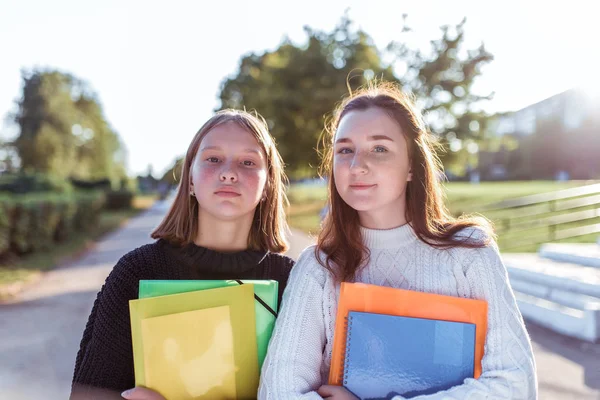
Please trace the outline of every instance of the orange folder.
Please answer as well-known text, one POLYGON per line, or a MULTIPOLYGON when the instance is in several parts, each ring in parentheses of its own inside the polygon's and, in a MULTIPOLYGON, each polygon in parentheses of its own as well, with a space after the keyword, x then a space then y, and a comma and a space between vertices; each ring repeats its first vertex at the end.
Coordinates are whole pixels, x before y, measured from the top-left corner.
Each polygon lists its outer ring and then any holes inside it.
POLYGON ((359 283, 342 283, 336 318, 331 366, 329 376, 329 384, 341 386, 342 382, 346 343, 346 323, 349 311, 366 312, 380 314, 475 324, 476 328, 476 340, 474 374, 474 378, 478 378, 482 373, 481 361, 483 357, 485 341, 487 330, 487 301, 468 299, 406 290, 359 283))

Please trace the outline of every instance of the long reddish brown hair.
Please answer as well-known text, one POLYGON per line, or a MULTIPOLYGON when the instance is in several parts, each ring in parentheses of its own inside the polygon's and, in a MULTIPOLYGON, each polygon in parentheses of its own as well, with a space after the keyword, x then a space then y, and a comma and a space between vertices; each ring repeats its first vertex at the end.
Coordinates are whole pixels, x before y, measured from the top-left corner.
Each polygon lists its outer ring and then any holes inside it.
POLYGON ((183 161, 181 177, 175 199, 169 211, 161 223, 151 234, 152 238, 162 238, 173 244, 182 246, 193 242, 197 235, 199 229, 198 212, 199 205, 195 197, 190 196, 190 173, 193 162, 204 136, 214 128, 225 123, 231 122, 235 123, 253 135, 265 152, 268 168, 265 200, 260 202, 256 209, 248 240, 248 248, 252 250, 260 250, 280 253, 286 251, 288 247, 286 236, 288 232, 288 226, 285 214, 285 208, 287 204, 285 189, 287 178, 284 172, 283 162, 272 137, 269 133, 266 122, 259 114, 236 110, 223 110, 218 112, 203 125, 193 138, 183 161))
POLYGON ((465 247, 474 248, 486 246, 493 237, 493 233, 489 221, 479 217, 452 217, 444 203, 444 194, 440 179, 442 175, 442 166, 435 152, 435 143, 413 101, 394 84, 385 82, 378 82, 358 90, 342 101, 336 109, 325 130, 322 170, 328 179, 328 202, 329 209, 317 240, 316 255, 319 262, 333 274, 338 281, 352 280, 359 269, 369 261, 369 252, 362 239, 358 213, 343 200, 337 190, 333 173, 333 146, 335 134, 342 118, 350 112, 372 108, 378 108, 384 111, 399 124, 407 140, 412 178, 408 183, 406 191, 406 217, 420 241, 437 248, 465 247), (480 240, 469 240, 463 236, 456 236, 456 233, 467 227, 478 227, 487 234, 480 240), (326 256, 324 261, 320 255, 321 250, 326 256))

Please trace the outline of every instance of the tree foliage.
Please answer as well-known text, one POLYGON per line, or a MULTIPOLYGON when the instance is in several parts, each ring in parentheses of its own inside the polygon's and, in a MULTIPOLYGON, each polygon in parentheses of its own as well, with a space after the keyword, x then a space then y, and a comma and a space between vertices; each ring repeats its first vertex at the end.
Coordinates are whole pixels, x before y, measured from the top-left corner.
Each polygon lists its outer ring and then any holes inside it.
MULTIPOLYGON (((331 32, 317 31, 305 26, 306 41, 302 46, 285 39, 277 49, 260 53, 250 53, 241 58, 238 71, 222 83, 220 96, 221 108, 238 108, 255 109, 266 118, 291 175, 295 177, 312 176, 319 161, 315 148, 326 118, 343 96, 374 78, 397 82, 416 96, 433 133, 437 134, 444 143, 477 140, 485 127, 486 115, 473 106, 488 96, 478 96, 472 92, 473 82, 480 73, 481 66, 494 58, 483 45, 464 54, 464 21, 452 28, 444 25, 441 38, 432 41, 432 53, 428 54, 412 49, 400 40, 391 43, 383 50, 379 50, 367 32, 354 28, 347 14, 331 32)), ((411 29, 404 24, 403 32, 408 33, 411 29)))
POLYGON ((105 119, 101 105, 96 95, 86 83, 69 74, 54 70, 22 71, 23 89, 14 119, 19 129, 19 135, 13 144, 19 156, 22 170, 29 172, 40 172, 62 177, 72 177, 80 179, 100 179, 107 178, 115 181, 124 176, 124 149, 117 134, 105 119))

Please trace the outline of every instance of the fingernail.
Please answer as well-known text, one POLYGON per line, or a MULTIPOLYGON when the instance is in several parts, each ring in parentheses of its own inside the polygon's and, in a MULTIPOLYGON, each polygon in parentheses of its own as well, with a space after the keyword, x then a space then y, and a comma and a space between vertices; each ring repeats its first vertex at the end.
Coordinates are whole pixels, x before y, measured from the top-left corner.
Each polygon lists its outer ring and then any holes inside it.
POLYGON ((121 394, 121 396, 126 398, 127 396, 131 395, 134 389, 130 389, 123 391, 121 394))

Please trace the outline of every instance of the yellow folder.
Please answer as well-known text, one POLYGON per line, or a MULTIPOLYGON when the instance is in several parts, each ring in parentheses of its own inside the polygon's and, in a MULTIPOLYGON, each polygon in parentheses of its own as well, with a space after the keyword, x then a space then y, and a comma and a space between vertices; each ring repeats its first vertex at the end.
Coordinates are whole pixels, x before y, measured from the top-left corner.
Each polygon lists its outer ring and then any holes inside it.
POLYGON ((243 285, 134 300, 130 300, 130 312, 136 385, 145 386, 157 391, 169 399, 226 399, 233 398, 242 399, 255 398, 258 386, 258 367, 255 328, 254 288, 252 284, 243 285), (232 347, 233 353, 233 372, 235 384, 231 387, 231 381, 226 372, 231 359, 227 354, 232 347), (172 375, 180 374, 176 378, 162 379, 172 375), (220 378, 215 378, 215 372, 221 372, 220 378), (225 322, 229 313, 229 325, 225 322), (215 386, 207 387, 212 382, 215 386))
POLYGON ((148 387, 159 388, 161 393, 169 399, 188 399, 219 398, 236 399, 235 375, 236 371, 233 348, 233 332, 230 319, 229 305, 207 309, 192 311, 144 319, 141 321, 145 375, 145 382, 148 387))

